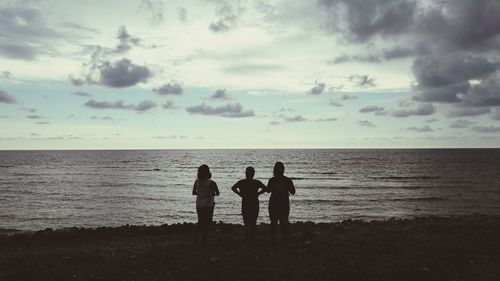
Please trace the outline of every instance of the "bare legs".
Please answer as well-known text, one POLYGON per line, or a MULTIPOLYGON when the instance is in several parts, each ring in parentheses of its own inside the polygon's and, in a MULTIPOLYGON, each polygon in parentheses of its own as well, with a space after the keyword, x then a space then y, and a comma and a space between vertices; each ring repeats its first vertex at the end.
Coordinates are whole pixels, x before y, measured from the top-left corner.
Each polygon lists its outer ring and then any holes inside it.
POLYGON ((198 221, 195 234, 195 244, 198 245, 200 241, 200 233, 201 235, 201 245, 205 245, 206 243, 207 238, 209 230, 211 224, 213 219, 213 215, 214 207, 204 207, 200 208, 197 208, 198 221))

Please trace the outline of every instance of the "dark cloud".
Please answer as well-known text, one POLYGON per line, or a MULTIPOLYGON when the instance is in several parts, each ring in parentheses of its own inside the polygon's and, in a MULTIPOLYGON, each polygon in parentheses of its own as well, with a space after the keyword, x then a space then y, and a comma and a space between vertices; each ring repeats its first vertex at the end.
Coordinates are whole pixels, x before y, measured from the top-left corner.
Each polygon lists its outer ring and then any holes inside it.
POLYGON ((446 115, 449 117, 463 117, 476 116, 483 115, 491 112, 489 111, 492 111, 488 108, 484 108, 462 107, 457 107, 451 111, 446 115))
POLYGON ((182 95, 183 93, 183 89, 181 85, 179 83, 175 82, 172 82, 164 84, 158 88, 154 88, 153 91, 160 95, 182 95))
POLYGON ((40 122, 36 122, 37 125, 46 125, 51 123, 47 121, 42 121, 40 122))
POLYGON ((324 92, 325 88, 325 83, 323 83, 316 81, 314 86, 306 93, 308 93, 312 95, 318 95, 324 92))
POLYGON ((459 119, 450 124, 450 128, 459 128, 461 129, 468 128, 476 123, 468 120, 460 119, 459 119))
POLYGON ((336 31, 341 32, 347 40, 362 42, 369 40, 378 35, 385 37, 404 33, 411 29, 414 22, 416 8, 416 2, 407 0, 375 0, 371 1, 359 0, 321 0, 320 2, 327 10, 329 17, 329 27, 336 31))
POLYGON ((300 115, 295 115, 297 116, 289 117, 284 117, 284 121, 287 122, 300 122, 307 121, 307 118, 304 117, 300 115))
POLYGON ((271 125, 277 125, 282 124, 280 122, 276 121, 272 121, 268 123, 271 125))
POLYGON ((157 106, 157 104, 151 101, 147 100, 142 101, 137 104, 125 104, 125 102, 121 100, 113 102, 89 100, 84 105, 91 108, 98 109, 114 109, 133 110, 139 112, 144 112, 149 110, 157 106))
POLYGON ((186 107, 186 111, 192 114, 213 115, 232 118, 246 117, 255 116, 254 110, 244 110, 242 105, 240 103, 236 103, 232 104, 230 103, 223 106, 215 107, 210 106, 203 103, 200 105, 186 107))
POLYGON ((500 108, 498 108, 492 112, 490 116, 491 116, 492 119, 496 120, 500 120, 500 108))
POLYGON ((138 46, 141 40, 138 38, 131 36, 127 31, 125 26, 121 26, 119 29, 117 36, 119 43, 115 49, 114 51, 117 53, 124 53, 128 51, 134 46, 138 46))
POLYGON ((356 123, 360 126, 365 127, 376 127, 376 125, 371 122, 367 120, 360 120, 356 123))
POLYGON ((231 28, 229 24, 226 20, 218 20, 218 21, 210 23, 209 28, 212 31, 217 33, 221 32, 225 32, 229 30, 231 28))
POLYGON ((86 97, 91 97, 92 95, 86 92, 78 91, 74 92, 73 91, 72 95, 86 97))
POLYGON ((362 108, 358 111, 361 113, 365 113, 380 112, 385 110, 385 108, 384 107, 374 106, 369 106, 362 108))
POLYGON ((420 132, 433 132, 433 129, 431 128, 427 125, 420 127, 410 127, 405 130, 420 132))
POLYGON ((42 117, 43 116, 35 115, 30 115, 26 116, 26 118, 31 119, 41 119, 42 117))
POLYGON ((232 98, 227 94, 225 89, 218 89, 209 97, 210 99, 219 100, 228 100, 232 98))
POLYGON ((367 75, 360 75, 356 74, 354 75, 350 75, 348 78, 349 82, 353 83, 355 86, 360 87, 372 87, 376 86, 375 81, 375 79, 370 77, 367 75))
POLYGON ((133 63, 128 59, 124 59, 114 62, 115 63, 105 62, 99 66, 100 76, 100 83, 107 86, 111 87, 120 88, 132 86, 142 82, 143 83, 147 82, 150 77, 152 77, 152 72, 148 68, 144 66, 140 66, 133 63))
POLYGON ((0 56, 13 59, 29 60, 33 60, 39 55, 52 53, 53 51, 50 41, 60 37, 58 33, 49 27, 38 10, 28 8, 7 6, 5 7, 0 7, 0 35, 2 39, 0 42, 0 56))
POLYGON ((475 132, 482 133, 500 133, 500 127, 490 126, 489 127, 485 126, 473 126, 475 127, 471 127, 471 130, 475 132))
POLYGON ((81 86, 87 83, 86 79, 79 78, 75 78, 73 75, 69 75, 68 78, 69 82, 75 86, 81 86))
POLYGON ((0 90, 0 103, 13 104, 17 103, 17 101, 15 97, 8 93, 2 90, 0 90))
POLYGON ((383 50, 383 56, 385 60, 390 60, 406 58, 414 56, 416 52, 415 51, 414 49, 400 46, 395 47, 383 50))
POLYGON ((400 109, 391 111, 391 116, 395 117, 399 117, 420 116, 424 116, 431 115, 435 113, 435 108, 432 104, 428 103, 424 103, 417 105, 417 107, 413 108, 400 109))
POLYGON ((320 122, 325 122, 336 121, 339 119, 335 118, 318 118, 320 119, 316 119, 313 121, 320 122))

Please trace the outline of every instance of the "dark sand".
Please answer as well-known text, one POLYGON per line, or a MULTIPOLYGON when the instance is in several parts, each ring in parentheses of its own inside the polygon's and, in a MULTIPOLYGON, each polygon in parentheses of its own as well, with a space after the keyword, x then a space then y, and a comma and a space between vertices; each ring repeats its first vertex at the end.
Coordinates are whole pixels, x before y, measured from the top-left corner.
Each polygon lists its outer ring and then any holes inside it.
POLYGON ((476 280, 500 280, 500 217, 474 215, 470 216, 446 218, 430 217, 407 220, 393 220, 374 222, 347 221, 329 224, 295 223, 290 227, 292 234, 289 245, 285 247, 279 245, 273 248, 268 238, 268 225, 259 226, 256 245, 244 245, 241 225, 218 224, 212 228, 209 244, 201 249, 192 244, 194 225, 190 224, 148 227, 142 226, 126 226, 115 228, 51 230, 12 235, 0 234, 0 280, 262 280, 476 280))

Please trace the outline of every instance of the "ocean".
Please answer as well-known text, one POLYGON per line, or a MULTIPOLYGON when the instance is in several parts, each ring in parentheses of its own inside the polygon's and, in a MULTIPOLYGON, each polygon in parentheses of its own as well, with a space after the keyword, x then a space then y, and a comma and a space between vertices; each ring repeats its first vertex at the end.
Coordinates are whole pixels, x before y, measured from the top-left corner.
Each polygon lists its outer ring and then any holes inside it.
MULTIPOLYGON (((214 220, 229 223, 242 223, 240 212, 240 198, 229 189, 244 176, 245 167, 254 166, 257 178, 266 185, 276 161, 285 163, 285 174, 293 180, 298 193, 291 197, 290 221, 330 222, 348 219, 377 220, 392 218, 408 218, 425 215, 500 214, 500 149, 358 149, 333 149, 249 150, 105 150, 83 151, 0 151, 0 229, 37 230, 47 228, 117 226, 128 224, 158 225, 196 221, 195 200, 191 193, 198 165, 208 164, 221 193, 216 199, 214 220)), ((268 193, 260 196, 260 212, 258 222, 269 222, 267 209, 268 193)))

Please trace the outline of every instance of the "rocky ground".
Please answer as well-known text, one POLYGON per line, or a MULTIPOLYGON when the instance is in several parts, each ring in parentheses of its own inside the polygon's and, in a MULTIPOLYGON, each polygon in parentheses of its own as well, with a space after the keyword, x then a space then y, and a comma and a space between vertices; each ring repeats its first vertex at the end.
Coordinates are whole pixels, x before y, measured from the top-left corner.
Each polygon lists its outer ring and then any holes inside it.
POLYGON ((49 229, 30 233, 0 233, 0 280, 263 280, 473 280, 500 280, 500 217, 474 215, 448 218, 438 217, 428 217, 409 220, 394 220, 369 222, 351 221, 324 224, 304 223, 294 223, 290 228, 292 235, 288 246, 272 245, 267 237, 269 225, 259 225, 257 241, 252 245, 244 244, 242 225, 217 224, 212 229, 209 244, 203 247, 196 247, 193 242, 194 224, 185 224, 154 226, 130 226, 90 229, 72 228, 53 231, 49 229))

